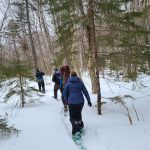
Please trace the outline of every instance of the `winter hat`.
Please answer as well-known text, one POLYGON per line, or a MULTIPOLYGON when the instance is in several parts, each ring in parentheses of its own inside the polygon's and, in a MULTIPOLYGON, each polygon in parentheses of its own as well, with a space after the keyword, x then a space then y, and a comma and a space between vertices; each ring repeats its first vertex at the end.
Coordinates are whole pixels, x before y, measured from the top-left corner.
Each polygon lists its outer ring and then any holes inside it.
POLYGON ((74 71, 71 72, 71 77, 76 77, 77 75, 78 74, 74 71))
POLYGON ((54 71, 58 71, 57 67, 56 69, 55 67, 54 71))

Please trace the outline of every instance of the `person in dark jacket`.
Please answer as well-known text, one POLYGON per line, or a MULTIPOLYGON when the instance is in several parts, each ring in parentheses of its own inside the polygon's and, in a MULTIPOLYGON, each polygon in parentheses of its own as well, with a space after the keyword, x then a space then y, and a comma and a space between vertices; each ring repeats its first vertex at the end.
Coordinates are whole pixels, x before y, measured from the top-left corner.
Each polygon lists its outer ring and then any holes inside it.
POLYGON ((82 109, 84 105, 84 97, 85 96, 87 100, 89 106, 90 106, 91 108, 92 104, 90 100, 90 97, 86 88, 84 84, 79 77, 78 78, 76 72, 72 71, 71 73, 71 77, 68 79, 63 91, 63 94, 65 98, 66 99, 68 104, 69 110, 70 121, 72 125, 72 135, 74 135, 78 133, 83 131, 84 124, 82 118, 82 109), (84 96, 82 95, 84 94, 84 96))
POLYGON ((58 69, 56 68, 54 69, 54 73, 52 79, 52 80, 55 84, 54 85, 54 98, 57 99, 57 93, 60 88, 60 80, 61 76, 60 78, 60 73, 58 69))
POLYGON ((43 75, 44 77, 45 73, 40 71, 38 70, 40 69, 37 69, 36 74, 37 81, 38 83, 39 91, 42 91, 44 94, 45 92, 45 85, 43 75), (42 87, 42 90, 41 89, 42 87))

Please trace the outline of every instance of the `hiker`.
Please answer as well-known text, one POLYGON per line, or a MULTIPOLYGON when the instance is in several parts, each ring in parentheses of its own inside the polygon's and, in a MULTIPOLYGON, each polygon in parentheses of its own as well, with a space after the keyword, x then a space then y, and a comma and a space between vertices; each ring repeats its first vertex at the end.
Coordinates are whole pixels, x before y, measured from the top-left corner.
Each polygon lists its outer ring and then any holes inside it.
POLYGON ((57 93, 60 88, 60 73, 58 69, 56 68, 54 69, 54 73, 52 79, 52 80, 55 84, 54 85, 54 98, 57 99, 57 93))
POLYGON ((60 76, 61 74, 60 83, 60 88, 62 95, 62 102, 64 106, 64 110, 65 112, 68 111, 67 105, 67 101, 65 99, 63 95, 63 90, 65 85, 67 81, 70 76, 70 70, 68 65, 65 65, 61 67, 60 70, 60 76))
POLYGON ((91 107, 92 105, 89 94, 84 84, 78 76, 77 78, 77 73, 73 71, 71 73, 71 77, 68 79, 63 91, 63 95, 65 99, 66 99, 68 104, 69 110, 70 121, 72 125, 72 135, 75 136, 77 135, 75 134, 81 133, 83 132, 84 124, 82 120, 82 109, 84 105, 84 100, 83 93, 86 98, 88 103, 88 106, 91 107))
POLYGON ((43 75, 44 77, 45 73, 40 71, 38 70, 40 69, 37 69, 36 74, 37 81, 38 83, 39 91, 42 91, 44 94, 45 92, 45 85, 43 75), (41 89, 42 87, 42 90, 41 89))

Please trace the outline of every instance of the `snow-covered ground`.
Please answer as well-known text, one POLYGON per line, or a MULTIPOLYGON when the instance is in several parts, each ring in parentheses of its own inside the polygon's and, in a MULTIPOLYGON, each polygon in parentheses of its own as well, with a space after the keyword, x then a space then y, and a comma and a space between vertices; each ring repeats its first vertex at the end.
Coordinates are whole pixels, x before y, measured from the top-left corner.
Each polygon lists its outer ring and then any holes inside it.
MULTIPOLYGON (((141 76, 137 82, 123 82, 115 81, 111 79, 107 80, 101 79, 102 100, 106 102, 102 108, 102 115, 97 115, 96 100, 96 95, 91 94, 91 86, 90 81, 87 74, 84 73, 83 80, 90 94, 93 105, 92 108, 88 107, 87 103, 86 101, 83 110, 83 119, 85 126, 86 134, 82 138, 83 144, 87 150, 150 150, 150 141, 149 143, 150 135, 150 76, 141 76), (125 108, 119 104, 115 104, 106 98, 117 96, 119 95, 121 96, 126 95, 131 95, 134 99, 126 98, 126 105, 128 108, 134 125, 130 125, 128 118, 125 114, 127 113, 125 108), (137 111, 135 112, 133 108, 133 104, 137 111)), ((42 103, 38 102, 36 103, 26 104, 24 108, 14 108, 11 103, 7 104, 3 103, 0 103, 0 115, 4 116, 7 112, 10 125, 14 124, 16 128, 22 130, 18 136, 13 135, 9 137, 4 138, 0 137, 0 150, 63 150, 78 150, 78 147, 74 143, 71 138, 71 127, 68 116, 64 117, 62 113, 62 104, 60 96, 60 92, 58 93, 59 97, 59 101, 52 98, 53 94, 53 84, 50 77, 45 78, 46 84, 46 92, 44 96, 38 98, 42 103)), ((0 91, 0 101, 3 101, 2 91, 0 91)), ((37 83, 33 83, 37 87, 37 83)), ((12 98, 15 100, 15 97, 12 98)))

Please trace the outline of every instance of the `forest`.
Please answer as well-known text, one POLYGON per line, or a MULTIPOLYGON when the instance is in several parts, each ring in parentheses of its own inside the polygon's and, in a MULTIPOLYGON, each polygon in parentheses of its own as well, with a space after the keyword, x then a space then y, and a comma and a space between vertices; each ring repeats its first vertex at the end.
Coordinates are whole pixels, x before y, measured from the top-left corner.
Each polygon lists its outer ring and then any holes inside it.
MULTIPOLYGON (((31 81, 36 81, 35 77, 35 73, 38 68, 43 71, 49 76, 53 74, 54 68, 59 68, 64 65, 68 65, 70 69, 76 71, 80 78, 82 78, 82 72, 88 72, 90 78, 92 93, 96 95, 98 115, 102 114, 101 105, 102 107, 102 100, 100 77, 104 79, 108 77, 114 77, 116 81, 122 80, 126 82, 132 81, 136 81, 139 75, 143 74, 150 75, 150 0, 1 0, 0 3, 0 89, 4 86, 4 82, 8 82, 6 87, 10 87, 5 97, 5 103, 15 94, 20 96, 21 107, 23 107, 27 97, 33 92, 38 91, 27 84, 31 81)), ((7 128, 7 121, 0 116, 0 128, 4 126, 7 128)), ((8 127, 8 132, 14 131, 19 132, 14 127, 8 127)))

